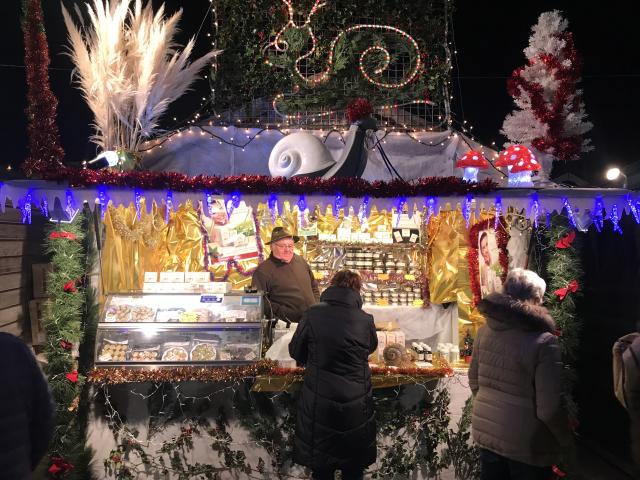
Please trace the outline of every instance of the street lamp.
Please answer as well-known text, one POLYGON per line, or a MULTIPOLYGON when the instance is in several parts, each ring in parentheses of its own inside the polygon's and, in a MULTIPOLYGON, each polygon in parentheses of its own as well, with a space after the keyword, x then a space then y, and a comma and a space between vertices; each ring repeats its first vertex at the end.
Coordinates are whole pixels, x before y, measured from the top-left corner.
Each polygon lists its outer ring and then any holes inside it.
POLYGON ((606 172, 606 179, 610 181, 617 181, 622 177, 623 181, 622 182, 622 188, 627 188, 627 176, 617 167, 610 167, 606 172))

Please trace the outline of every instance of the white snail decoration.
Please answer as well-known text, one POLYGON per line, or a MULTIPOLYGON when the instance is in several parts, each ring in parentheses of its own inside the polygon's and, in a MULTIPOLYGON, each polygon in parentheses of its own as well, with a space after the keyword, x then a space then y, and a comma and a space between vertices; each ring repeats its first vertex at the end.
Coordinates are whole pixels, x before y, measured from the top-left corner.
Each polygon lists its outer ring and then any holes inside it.
POLYGON ((271 152, 269 160, 269 168, 270 174, 274 177, 280 176, 288 178, 298 175, 309 175, 319 171, 327 170, 336 163, 329 151, 319 138, 311 134, 304 132, 296 132, 284 137, 276 143, 271 152))

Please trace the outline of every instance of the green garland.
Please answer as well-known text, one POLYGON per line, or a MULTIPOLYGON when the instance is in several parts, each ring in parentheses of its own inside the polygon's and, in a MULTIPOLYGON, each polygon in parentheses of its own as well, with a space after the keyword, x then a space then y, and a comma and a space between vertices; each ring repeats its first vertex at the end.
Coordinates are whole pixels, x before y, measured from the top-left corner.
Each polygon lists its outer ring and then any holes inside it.
MULTIPOLYGON (((145 440, 134 425, 128 424, 118 412, 118 405, 111 403, 111 398, 121 398, 127 386, 94 385, 95 397, 102 400, 106 419, 117 446, 103 460, 105 477, 121 480, 132 480, 143 475, 169 475, 182 479, 214 479, 226 475, 242 478, 292 478, 293 453, 296 419, 296 396, 286 393, 258 393, 249 391, 251 383, 250 379, 219 387, 219 391, 198 397, 183 394, 178 384, 163 382, 153 386, 147 400, 149 407, 149 432, 145 440), (249 439, 241 444, 232 438, 229 426, 232 420, 248 431, 249 439), (206 445, 212 450, 210 463, 193 462, 192 453, 206 445), (252 462, 244 453, 258 447, 267 453, 252 462), (170 436, 165 433, 167 429, 176 433, 170 436)), ((391 389, 374 395, 378 436, 378 461, 367 471, 371 478, 404 478, 420 472, 436 479, 449 464, 453 466, 460 480, 476 480, 479 472, 478 451, 470 442, 471 403, 468 399, 461 419, 454 428, 450 428, 449 393, 446 385, 419 385, 429 391, 423 400, 410 409, 402 407, 391 389)))
MULTIPOLYGON (((307 29, 289 27, 282 35, 288 46, 286 51, 266 53, 262 50, 288 21, 288 10, 281 0, 215 0, 216 48, 224 49, 224 54, 218 57, 211 73, 214 105, 217 109, 231 109, 246 106, 258 98, 272 99, 279 93, 287 94, 278 109, 290 115, 298 111, 313 111, 343 109, 356 97, 366 97, 375 107, 393 103, 399 104, 426 97, 440 106, 445 100, 450 70, 447 50, 446 25, 454 3, 437 0, 408 0, 401 2, 393 0, 330 0, 315 12, 309 24, 317 41, 316 51, 307 59, 310 72, 322 72, 327 66, 330 44, 339 32, 357 24, 379 24, 397 27, 411 35, 419 45, 423 67, 414 80, 404 87, 396 89, 381 88, 368 82, 358 71, 358 59, 365 49, 374 45, 384 46, 389 50, 392 69, 395 62, 405 62, 413 54, 407 41, 395 34, 381 34, 379 30, 371 29, 350 32, 336 43, 331 71, 328 81, 312 86, 308 85, 299 78, 294 69, 295 59, 311 50, 311 37, 307 29), (266 64, 267 57, 273 66, 266 64)), ((378 51, 365 57, 365 69, 369 72, 384 66, 384 56, 378 51)), ((313 6, 313 1, 292 2, 297 13, 296 22, 301 25, 313 6)), ((410 113, 421 114, 417 108, 410 113)))
POLYGON ((78 480, 90 479, 89 464, 92 454, 85 446, 86 414, 86 401, 84 388, 86 372, 89 366, 85 360, 78 363, 75 357, 79 350, 81 358, 87 358, 87 343, 82 340, 87 322, 95 321, 96 314, 93 289, 85 285, 87 277, 87 248, 90 237, 85 235, 86 227, 85 216, 79 213, 71 223, 57 224, 49 230, 44 251, 51 256, 52 271, 48 276, 47 292, 49 297, 43 321, 47 336, 45 351, 48 363, 45 368, 56 406, 56 425, 53 439, 49 449, 50 462, 48 468, 48 478, 78 480))
POLYGON ((577 234, 574 241, 567 244, 566 248, 560 248, 556 245, 560 239, 566 238, 571 232, 576 233, 575 229, 569 222, 568 218, 562 215, 554 215, 551 219, 549 228, 545 229, 543 233, 543 241, 546 246, 545 255, 544 277, 547 283, 545 303, 555 321, 562 351, 564 367, 564 387, 565 402, 571 423, 575 424, 578 412, 573 392, 576 381, 575 365, 581 328, 581 324, 576 315, 576 301, 582 294, 581 287, 583 276, 582 264, 577 246, 581 240, 577 234), (573 280, 577 281, 578 288, 576 292, 570 292, 562 299, 555 292, 568 286, 573 280))

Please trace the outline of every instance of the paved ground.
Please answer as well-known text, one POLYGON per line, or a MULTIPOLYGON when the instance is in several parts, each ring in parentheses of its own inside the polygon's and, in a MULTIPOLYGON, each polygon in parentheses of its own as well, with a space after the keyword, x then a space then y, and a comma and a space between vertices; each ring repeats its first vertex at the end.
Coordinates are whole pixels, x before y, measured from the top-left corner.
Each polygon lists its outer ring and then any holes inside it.
POLYGON ((584 480, 639 480, 640 476, 634 477, 631 473, 631 465, 625 461, 614 457, 596 446, 589 444, 589 442, 583 442, 579 445, 578 454, 578 462, 580 469, 580 473, 584 480))

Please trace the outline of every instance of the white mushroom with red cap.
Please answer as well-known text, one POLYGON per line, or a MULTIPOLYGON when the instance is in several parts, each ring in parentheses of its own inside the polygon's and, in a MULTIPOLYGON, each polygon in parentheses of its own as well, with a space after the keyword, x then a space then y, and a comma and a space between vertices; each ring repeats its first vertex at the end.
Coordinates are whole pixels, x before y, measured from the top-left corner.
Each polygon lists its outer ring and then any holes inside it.
POLYGON ((474 150, 470 150, 457 161, 456 168, 464 168, 463 180, 470 182, 477 182, 477 176, 480 169, 485 169, 489 167, 489 163, 482 153, 474 150))
POLYGON ((541 166, 530 149, 523 145, 516 144, 509 147, 501 153, 498 160, 494 165, 498 167, 507 167, 509 172, 508 185, 512 187, 525 186, 529 187, 533 185, 531 178, 532 173, 541 169, 541 166))

